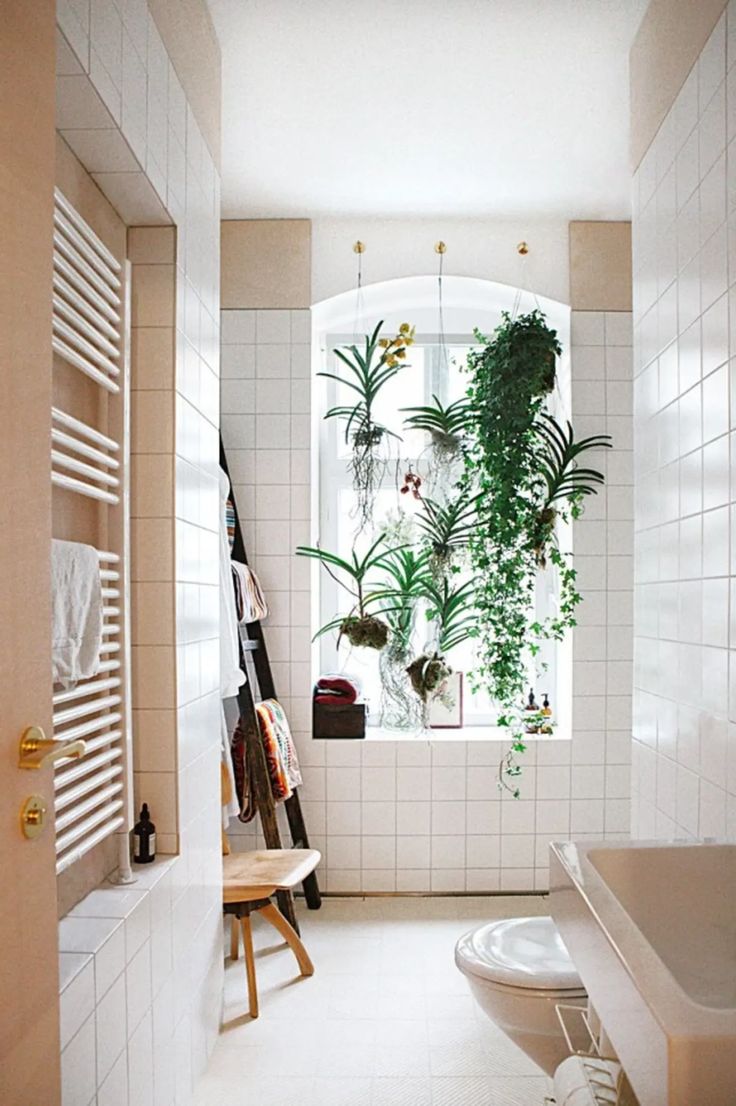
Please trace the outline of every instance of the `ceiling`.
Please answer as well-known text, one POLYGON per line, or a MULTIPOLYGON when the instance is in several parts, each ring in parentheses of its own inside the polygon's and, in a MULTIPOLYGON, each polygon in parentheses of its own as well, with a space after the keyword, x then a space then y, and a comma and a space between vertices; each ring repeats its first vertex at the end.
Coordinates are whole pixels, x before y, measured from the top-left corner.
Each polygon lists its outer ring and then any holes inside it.
POLYGON ((208 0, 223 53, 223 209, 225 217, 399 216, 629 218, 630 178, 628 155, 628 50, 647 0, 208 0))

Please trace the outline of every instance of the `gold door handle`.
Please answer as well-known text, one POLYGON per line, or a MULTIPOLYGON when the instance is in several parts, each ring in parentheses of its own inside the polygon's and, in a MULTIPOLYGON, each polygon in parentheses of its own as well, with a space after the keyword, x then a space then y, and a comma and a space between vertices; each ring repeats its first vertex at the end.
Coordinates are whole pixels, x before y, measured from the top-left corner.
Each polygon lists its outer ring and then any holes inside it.
POLYGON ((82 739, 65 743, 47 739, 42 728, 33 726, 26 729, 21 739, 19 753, 19 767, 25 769, 38 769, 46 765, 61 759, 78 759, 86 753, 86 744, 82 739))

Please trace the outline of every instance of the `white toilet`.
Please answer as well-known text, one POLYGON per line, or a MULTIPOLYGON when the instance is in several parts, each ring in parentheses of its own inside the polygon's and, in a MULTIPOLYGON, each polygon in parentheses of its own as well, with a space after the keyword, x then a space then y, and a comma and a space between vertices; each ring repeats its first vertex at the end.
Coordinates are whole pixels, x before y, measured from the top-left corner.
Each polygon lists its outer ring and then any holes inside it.
POLYGON ((551 916, 502 920, 481 926, 462 937, 456 945, 455 964, 467 977, 474 997, 491 1020, 550 1076, 569 1053, 555 1010, 556 1004, 586 1005, 587 995, 551 916))

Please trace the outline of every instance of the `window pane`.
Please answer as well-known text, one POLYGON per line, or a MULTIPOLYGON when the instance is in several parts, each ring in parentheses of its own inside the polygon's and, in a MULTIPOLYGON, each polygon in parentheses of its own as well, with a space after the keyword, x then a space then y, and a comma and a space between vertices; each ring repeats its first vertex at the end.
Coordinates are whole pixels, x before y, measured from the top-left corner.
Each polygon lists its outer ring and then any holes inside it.
POLYGON ((448 351, 449 368, 446 395, 448 404, 456 401, 464 396, 467 390, 470 379, 465 367, 468 353, 472 346, 451 346, 448 351))

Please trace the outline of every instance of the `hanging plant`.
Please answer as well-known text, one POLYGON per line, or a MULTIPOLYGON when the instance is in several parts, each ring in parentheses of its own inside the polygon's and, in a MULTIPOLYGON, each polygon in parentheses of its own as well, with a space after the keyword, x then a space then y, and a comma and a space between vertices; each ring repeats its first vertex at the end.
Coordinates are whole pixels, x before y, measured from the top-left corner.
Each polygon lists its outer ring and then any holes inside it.
POLYGON ((401 649, 408 650, 414 626, 417 602, 425 593, 430 580, 428 570, 426 553, 409 548, 393 548, 384 553, 379 559, 380 566, 387 576, 385 589, 376 593, 377 598, 392 601, 387 616, 392 636, 392 642, 401 649))
POLYGON ((544 502, 537 513, 537 523, 533 538, 537 563, 543 569, 546 565, 547 550, 553 542, 556 520, 568 510, 571 518, 578 518, 582 511, 582 502, 585 497, 596 494, 599 487, 605 483, 604 475, 598 470, 578 466, 578 458, 586 451, 611 447, 610 435, 591 436, 576 442, 572 425, 568 420, 565 430, 552 415, 542 411, 541 418, 534 427, 543 440, 543 448, 539 462, 539 471, 546 484, 546 493, 544 502))
POLYGON ((352 597, 353 603, 349 611, 336 617, 320 628, 314 639, 330 631, 338 630, 338 647, 344 635, 353 646, 382 650, 388 642, 390 630, 384 616, 391 612, 391 608, 376 607, 384 600, 387 592, 371 588, 368 584, 368 574, 381 568, 386 552, 378 552, 384 541, 383 533, 373 543, 365 555, 360 559, 353 549, 350 561, 318 547, 298 546, 296 554, 318 560, 334 581, 352 597))
POLYGON ((510 732, 508 747, 501 759, 498 769, 498 785, 500 790, 505 790, 511 793, 514 798, 520 798, 520 789, 517 782, 523 771, 518 757, 527 751, 525 740, 526 727, 523 721, 518 717, 518 712, 511 715, 501 714, 497 720, 497 725, 501 728, 507 728, 510 732))
POLYGON ((386 589, 381 598, 391 600, 386 617, 390 631, 389 643, 380 653, 379 662, 381 682, 381 724, 389 728, 412 729, 418 721, 417 703, 407 676, 407 671, 418 603, 429 580, 426 554, 409 548, 392 549, 382 557, 381 565, 386 575, 386 589))
POLYGON ((560 350, 555 331, 549 329, 541 313, 536 312, 513 320, 506 312, 491 340, 477 333, 480 348, 469 353, 467 364, 471 380, 467 393, 474 411, 473 432, 466 455, 464 488, 466 495, 474 489, 480 498, 477 520, 468 537, 470 557, 478 579, 476 599, 479 615, 479 629, 476 680, 486 685, 493 699, 506 706, 519 699, 526 679, 525 648, 530 642, 529 619, 536 578, 536 562, 530 566, 530 535, 536 524, 540 480, 539 473, 540 440, 533 426, 554 383, 554 361, 560 350))
POLYGON ((471 418, 470 406, 467 397, 462 397, 445 407, 437 396, 432 395, 432 405, 404 408, 400 409, 409 416, 403 422, 407 429, 426 431, 430 436, 430 460, 429 465, 430 485, 449 483, 453 466, 460 458, 465 434, 471 418))
POLYGON ((473 412, 472 434, 464 454, 465 468, 462 486, 466 497, 473 492, 480 498, 477 518, 468 535, 468 549, 477 580, 475 600, 478 612, 478 651, 474 678, 503 709, 498 724, 512 729, 511 745, 499 768, 500 783, 518 795, 516 754, 524 751, 523 728, 515 719, 527 676, 529 659, 537 655, 543 638, 560 639, 575 623, 575 609, 580 600, 571 559, 556 543, 556 522, 579 514, 583 497, 596 493, 604 478, 597 470, 578 467, 582 453, 610 445, 609 436, 596 436, 576 442, 569 422, 565 431, 543 408, 555 384, 555 363, 561 351, 556 332, 548 327, 541 311, 512 319, 506 312, 491 339, 475 332, 481 347, 469 353, 467 364, 471 380, 468 396, 473 412), (556 615, 541 624, 534 613, 536 578, 549 559, 559 573, 559 603, 556 615))
POLYGON ((424 725, 426 720, 427 709, 431 700, 442 694, 452 673, 452 669, 441 654, 435 653, 423 653, 413 660, 406 670, 409 676, 413 689, 419 697, 424 707, 424 725))
POLYGON ((421 703, 422 721, 425 729, 428 725, 430 703, 435 699, 443 699, 448 707, 454 706, 448 693, 448 681, 452 673, 446 654, 474 635, 474 581, 470 580, 453 587, 445 576, 440 583, 436 583, 430 574, 426 574, 417 584, 418 595, 426 602, 425 614, 427 621, 432 624, 433 635, 421 654, 406 668, 413 688, 421 703))
POLYGON ((431 578, 423 580, 420 585, 422 597, 427 600, 426 617, 434 629, 436 646, 439 652, 444 655, 477 634, 477 618, 475 610, 475 580, 468 580, 453 587, 446 576, 438 583, 431 578))
POLYGON ((401 495, 409 495, 416 500, 421 500, 422 496, 420 490, 422 486, 422 480, 420 476, 413 471, 411 463, 409 463, 408 470, 404 473, 403 483, 399 490, 401 495))
POLYGON ((467 549, 471 534, 475 523, 478 497, 461 494, 448 503, 442 504, 428 497, 422 498, 422 511, 416 515, 416 526, 429 552, 429 564, 433 575, 439 580, 458 567, 458 561, 462 553, 467 549))
POLYGON ((356 497, 356 511, 360 531, 371 521, 376 494, 385 474, 387 462, 385 444, 388 437, 400 438, 375 418, 375 403, 382 389, 394 378, 404 365, 407 349, 414 341, 414 328, 407 323, 401 325, 397 334, 391 339, 380 337, 384 321, 380 321, 371 335, 365 335, 365 347, 361 352, 356 345, 333 349, 336 356, 348 370, 341 374, 320 371, 319 376, 330 378, 358 395, 354 405, 334 406, 323 417, 343 419, 345 426, 345 441, 351 446, 351 459, 349 465, 356 497))

